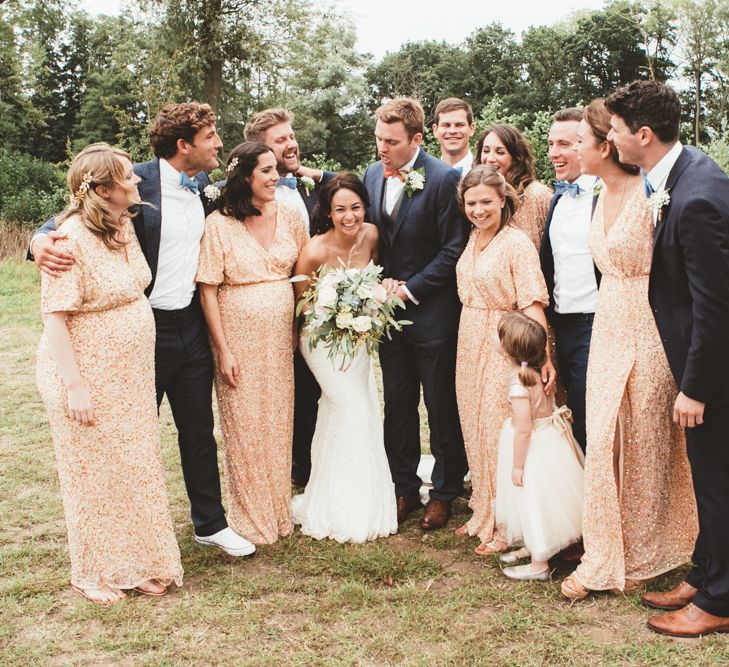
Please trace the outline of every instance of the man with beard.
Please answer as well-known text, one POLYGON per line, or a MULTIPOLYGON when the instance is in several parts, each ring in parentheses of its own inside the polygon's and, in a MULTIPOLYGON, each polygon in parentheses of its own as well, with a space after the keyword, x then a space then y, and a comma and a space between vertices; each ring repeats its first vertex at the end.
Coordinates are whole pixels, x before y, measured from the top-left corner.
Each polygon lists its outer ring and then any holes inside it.
MULTIPOLYGON (((298 207, 309 226, 309 234, 313 233, 311 224, 320 188, 334 173, 304 167, 300 162, 299 148, 292 125, 292 114, 284 108, 272 108, 256 112, 244 127, 244 140, 262 142, 271 148, 277 160, 280 177, 276 190, 276 200, 288 202, 298 207)), ((295 387, 294 427, 292 454, 292 482, 298 486, 305 486, 309 478, 311 467, 311 445, 317 418, 317 406, 321 391, 298 349, 294 355, 295 387)))

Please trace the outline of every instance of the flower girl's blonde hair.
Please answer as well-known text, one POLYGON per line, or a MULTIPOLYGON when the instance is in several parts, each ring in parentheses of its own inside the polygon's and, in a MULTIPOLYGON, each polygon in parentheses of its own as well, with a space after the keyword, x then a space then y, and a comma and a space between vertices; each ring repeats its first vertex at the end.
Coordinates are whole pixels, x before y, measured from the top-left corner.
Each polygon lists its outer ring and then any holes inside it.
POLYGON ((547 337, 545 329, 538 322, 519 311, 512 311, 503 316, 498 325, 498 335, 503 351, 519 366, 518 377, 523 386, 530 387, 541 381, 541 370, 546 361, 546 349, 547 337))
POLYGON ((70 203, 59 219, 58 226, 72 215, 80 215, 83 223, 91 232, 100 237, 108 249, 115 250, 122 248, 126 243, 122 229, 130 213, 126 212, 118 219, 113 219, 110 214, 108 205, 104 199, 96 193, 96 187, 103 186, 110 189, 116 184, 123 185, 125 177, 124 168, 120 158, 124 157, 132 161, 126 152, 103 143, 95 143, 86 147, 73 159, 67 175, 67 184, 71 198, 70 203))

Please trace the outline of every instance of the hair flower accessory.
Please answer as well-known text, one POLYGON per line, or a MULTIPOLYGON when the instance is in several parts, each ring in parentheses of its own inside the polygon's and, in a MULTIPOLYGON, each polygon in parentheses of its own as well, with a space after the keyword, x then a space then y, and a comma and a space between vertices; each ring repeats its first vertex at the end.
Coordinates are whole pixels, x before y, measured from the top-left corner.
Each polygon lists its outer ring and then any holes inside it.
POLYGON ((212 202, 216 200, 220 197, 221 193, 220 189, 214 184, 209 184, 204 188, 203 193, 208 200, 212 202))
POLYGON ((664 207, 670 204, 670 195, 668 189, 664 189, 652 193, 648 200, 652 210, 657 216, 657 221, 661 221, 664 207))
POLYGON ((523 361, 519 364, 523 367, 527 367, 529 365, 528 362, 524 361, 523 361))
POLYGON ((404 176, 404 190, 408 197, 412 197, 417 191, 423 190, 425 182, 425 172, 423 167, 409 171, 404 176))
POLYGON ((306 192, 306 196, 308 197, 311 190, 315 189, 315 181, 311 178, 307 176, 303 176, 298 179, 300 184, 305 188, 306 192))
POLYGON ((90 171, 83 174, 81 183, 78 189, 74 194, 74 198, 77 202, 81 202, 87 193, 89 189, 93 179, 93 173, 90 171))
POLYGON ((237 167, 238 163, 238 157, 233 157, 230 161, 226 168, 226 173, 229 174, 237 167))

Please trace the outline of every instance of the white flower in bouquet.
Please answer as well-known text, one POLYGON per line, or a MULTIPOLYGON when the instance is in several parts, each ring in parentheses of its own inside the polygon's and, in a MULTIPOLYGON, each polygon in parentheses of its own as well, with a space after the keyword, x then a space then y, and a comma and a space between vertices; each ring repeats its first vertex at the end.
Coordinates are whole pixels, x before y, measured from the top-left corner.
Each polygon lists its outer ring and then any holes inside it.
POLYGON ((336 326, 341 329, 349 328, 353 323, 354 318, 351 312, 340 312, 336 317, 336 326))
POLYGON ((361 333, 367 332, 371 330, 372 326, 372 318, 366 315, 362 315, 353 319, 351 325, 354 330, 361 333))
POLYGON ((333 286, 325 285, 319 291, 315 304, 324 308, 334 305, 338 299, 337 290, 333 286))
POLYGON ((381 283, 374 285, 372 297, 378 304, 384 303, 387 297, 387 291, 381 283))

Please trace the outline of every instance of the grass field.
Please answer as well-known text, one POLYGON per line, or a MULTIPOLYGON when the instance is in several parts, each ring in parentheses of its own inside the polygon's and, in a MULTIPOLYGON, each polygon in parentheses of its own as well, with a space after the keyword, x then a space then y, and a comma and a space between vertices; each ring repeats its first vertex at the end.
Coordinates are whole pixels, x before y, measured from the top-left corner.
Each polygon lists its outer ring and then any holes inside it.
MULTIPOLYGON (((0 509, 3 527, 0 542, 0 665, 371 665, 704 665, 729 663, 729 646, 722 636, 676 642, 645 630, 647 613, 637 596, 603 594, 570 606, 560 598, 557 582, 570 568, 557 561, 552 584, 512 584, 501 575, 497 560, 482 560, 470 552, 476 540, 456 538, 450 530, 423 535, 414 519, 407 522, 397 536, 365 545, 337 545, 296 535, 261 549, 254 559, 240 561, 194 544, 172 426, 166 410, 162 417, 162 444, 173 516, 185 568, 185 586, 159 600, 133 596, 112 607, 92 606, 70 591, 65 532, 50 437, 34 381, 34 354, 39 335, 38 276, 32 264, 6 260, 0 263, 0 509)), ((450 527, 456 528, 467 514, 465 501, 459 501, 450 527)), ((652 584, 665 590, 681 576, 674 573, 652 584)))

